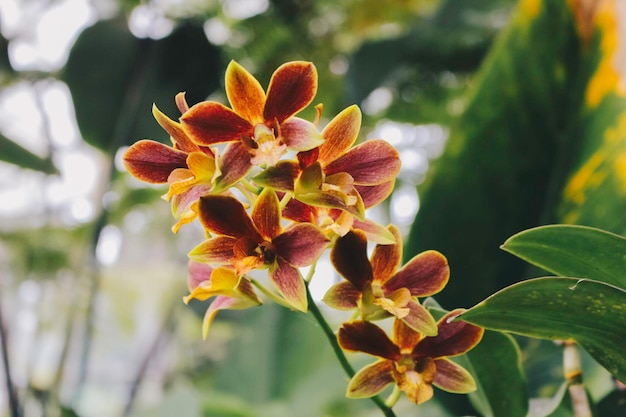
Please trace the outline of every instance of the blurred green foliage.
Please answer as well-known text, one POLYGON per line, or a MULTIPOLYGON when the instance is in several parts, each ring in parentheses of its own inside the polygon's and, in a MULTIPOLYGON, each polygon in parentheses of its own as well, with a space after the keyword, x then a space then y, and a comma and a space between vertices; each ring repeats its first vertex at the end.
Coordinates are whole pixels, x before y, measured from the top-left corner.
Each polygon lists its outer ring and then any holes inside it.
MULTIPOLYGON (((235 0, 167 3, 118 0, 115 16, 103 16, 79 35, 62 70, 51 73, 14 71, 7 56, 12 39, 0 38, 0 87, 52 77, 68 84, 83 141, 102 151, 111 171, 102 173, 103 185, 96 196, 97 216, 86 225, 65 227, 56 212, 0 232, 0 254, 11 261, 5 263, 4 299, 18 293, 21 284, 34 278, 58 282, 63 270, 72 270, 81 305, 59 319, 86 324, 79 332, 76 325, 61 326, 56 337, 65 341, 59 361, 50 361, 62 384, 36 383, 36 371, 26 372, 27 386, 48 393, 48 401, 38 400, 32 389, 20 387, 21 401, 64 416, 132 415, 231 416, 315 416, 380 415, 368 402, 344 399, 345 379, 313 318, 270 306, 234 314, 222 313, 209 342, 200 342, 199 320, 207 305, 194 304, 184 309, 169 309, 185 292, 185 255, 200 235, 197 230, 168 236, 171 221, 166 205, 157 200, 165 189, 137 188, 114 168, 118 148, 140 139, 169 140, 151 116, 152 102, 173 119, 177 117, 174 94, 185 90, 190 105, 209 96, 225 102, 222 72, 231 58, 251 69, 265 87, 276 66, 293 59, 313 60, 319 70, 319 90, 315 102, 324 104, 324 118, 328 119, 351 103, 362 105, 383 89, 392 100, 365 114, 363 131, 371 131, 379 120, 440 124, 452 130, 446 152, 419 191, 421 207, 406 244, 406 257, 425 249, 438 249, 448 257, 452 270, 451 284, 437 299, 445 308, 468 307, 508 284, 535 274, 520 261, 497 249, 506 238, 525 228, 556 221, 593 225, 624 234, 623 179, 618 168, 624 148, 624 97, 609 89, 598 103, 590 105, 585 94, 608 54, 601 46, 609 28, 597 26, 586 40, 571 8, 578 3, 564 0, 521 1, 507 0, 363 0, 272 0, 256 14, 239 17, 228 8, 238 4, 235 0), (137 7, 155 7, 174 24, 173 32, 161 39, 137 38, 129 29, 128 20, 137 7), (124 236, 123 262, 112 266, 92 261, 106 225, 115 226, 124 236), (112 392, 98 363, 123 359, 124 375, 114 390, 114 400, 101 400, 112 392), (130 341, 126 329, 139 331, 148 330, 130 341), (224 38, 204 36, 217 27, 224 38)), ((520 353, 513 338, 494 332, 468 358, 477 374, 489 375, 473 398, 443 394, 417 411, 433 417, 475 414, 500 416, 508 408, 523 416, 528 395, 552 400, 543 413, 530 403, 530 416, 570 416, 569 400, 560 387, 561 350, 555 345, 522 341, 520 353), (500 392, 504 378, 519 389, 505 399, 500 392), (500 372, 486 360, 495 357, 506 363, 500 372)), ((54 155, 37 156, 7 136, 0 135, 0 160, 55 176, 54 155)), ((610 386, 595 396, 600 417, 619 415, 624 397, 610 386)), ((592 384, 604 385, 608 377, 592 360, 585 372, 592 384)), ((396 407, 398 415, 415 415, 415 405, 401 402, 396 407)), ((41 317, 50 318, 45 300, 39 299, 34 310, 41 317)), ((54 296, 70 305, 75 300, 61 289, 54 296)), ((33 341, 44 340, 49 329, 39 329, 33 341)), ((303 117, 313 118, 312 108, 303 117)))

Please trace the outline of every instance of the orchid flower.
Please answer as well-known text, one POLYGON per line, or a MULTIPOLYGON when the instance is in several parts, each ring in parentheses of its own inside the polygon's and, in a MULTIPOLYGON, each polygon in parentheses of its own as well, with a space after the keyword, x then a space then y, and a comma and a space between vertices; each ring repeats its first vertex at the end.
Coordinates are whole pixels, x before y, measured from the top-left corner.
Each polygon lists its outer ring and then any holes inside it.
POLYGON ((360 321, 344 323, 338 333, 338 340, 342 348, 351 351, 358 351, 377 356, 380 360, 363 368, 354 375, 349 384, 347 392, 347 397, 358 398, 371 397, 378 394, 389 384, 393 383, 415 403, 420 404, 432 398, 434 385, 446 391, 454 393, 468 393, 476 390, 476 383, 468 371, 448 358, 466 353, 479 343, 484 333, 483 329, 465 322, 453 320, 464 310, 458 309, 448 313, 437 322, 438 331, 436 336, 428 337, 416 332, 400 320, 394 320, 392 340, 381 328, 370 322, 360 321))
POLYGON ((362 320, 374 320, 394 316, 415 330, 429 336, 435 335, 437 331, 436 323, 430 314, 415 298, 429 296, 437 293, 445 287, 449 278, 449 268, 446 258, 438 252, 430 250, 417 255, 399 269, 402 256, 402 239, 398 228, 390 224, 388 230, 395 238, 395 244, 376 245, 370 260, 367 256, 367 238, 364 232, 353 230, 337 240, 331 251, 331 261, 336 269, 346 280, 332 286, 324 296, 323 301, 333 308, 344 310, 359 309, 362 320))
POLYGON ((268 269, 269 277, 285 300, 293 307, 302 311, 307 311, 306 286, 298 268, 310 265, 317 260, 328 244, 328 240, 316 225, 308 223, 294 224, 284 230, 281 225, 279 201, 275 192, 267 187, 258 197, 249 216, 242 204, 232 196, 211 195, 200 198, 199 207, 199 218, 205 229, 214 236, 197 246, 189 255, 191 259, 200 262, 234 266, 237 275, 244 274, 255 269, 268 269))
POLYGON ((188 283, 190 294, 183 299, 186 305, 192 299, 197 299, 203 301, 215 296, 204 317, 202 329, 203 339, 206 339, 210 326, 218 311, 226 309, 233 309, 237 310, 244 309, 260 305, 261 303, 254 291, 251 282, 245 277, 236 275, 234 271, 225 267, 214 268, 208 265, 190 261, 188 265, 188 283))
POLYGON ((180 118, 183 128, 193 142, 199 145, 208 146, 218 143, 230 142, 230 152, 250 155, 240 159, 238 171, 245 172, 253 165, 262 166, 273 166, 287 150, 302 151, 311 149, 320 145, 323 140, 312 123, 293 116, 310 104, 317 91, 317 72, 313 63, 298 61, 290 62, 282 65, 273 74, 266 94, 258 81, 238 63, 231 61, 226 71, 226 92, 232 109, 213 101, 204 101, 193 106, 180 118))
POLYGON ((388 142, 378 139, 369 140, 352 148, 358 136, 362 117, 359 107, 353 105, 340 112, 324 129, 321 134, 325 141, 320 146, 309 151, 298 152, 298 161, 283 160, 254 177, 255 182, 265 186, 272 187, 279 191, 292 193, 297 200, 309 205, 346 211, 363 221, 366 204, 362 195, 368 195, 368 207, 380 203, 391 193, 396 176, 400 168, 400 161, 398 153, 388 142))

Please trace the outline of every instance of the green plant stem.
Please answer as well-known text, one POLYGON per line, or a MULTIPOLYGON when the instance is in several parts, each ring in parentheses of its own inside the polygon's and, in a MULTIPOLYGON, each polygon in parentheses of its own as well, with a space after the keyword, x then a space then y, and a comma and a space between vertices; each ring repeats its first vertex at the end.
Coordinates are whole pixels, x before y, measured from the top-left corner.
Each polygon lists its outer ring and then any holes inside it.
POLYGON ((249 278, 251 283, 260 291, 270 299, 283 307, 293 310, 293 307, 289 304, 283 299, 279 296, 268 289, 258 281, 252 278, 249 278))
MULTIPOLYGON (((308 284, 306 286, 309 309, 320 326, 332 347, 336 357, 347 375, 351 378, 356 374, 354 369, 347 359, 333 331, 317 306, 311 295, 308 284)), ((371 398, 371 399, 382 412, 385 417, 396 417, 392 409, 386 405, 384 400, 378 396, 376 396, 371 398)))

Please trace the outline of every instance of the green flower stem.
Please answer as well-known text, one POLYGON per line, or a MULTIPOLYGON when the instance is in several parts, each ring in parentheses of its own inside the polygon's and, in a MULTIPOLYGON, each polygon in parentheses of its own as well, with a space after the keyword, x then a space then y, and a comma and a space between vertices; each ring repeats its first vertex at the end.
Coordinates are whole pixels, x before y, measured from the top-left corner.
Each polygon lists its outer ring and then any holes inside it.
POLYGON ((289 192, 286 192, 280 202, 280 207, 281 213, 293 196, 293 194, 289 192))
POLYGON ((291 310, 294 308, 278 295, 268 289, 259 282, 253 278, 249 278, 250 281, 256 288, 273 301, 282 306, 291 310))
MULTIPOLYGON (((346 374, 351 378, 355 375, 355 370, 349 362, 340 346, 334 333, 313 299, 307 281, 306 290, 309 309, 316 320, 322 329, 332 347, 335 354, 346 374)), ((376 396, 371 398, 371 399, 382 412, 385 417, 396 417, 392 409, 386 405, 385 401, 378 396, 376 396)))
POLYGON ((394 406, 396 404, 400 397, 401 391, 396 384, 395 386, 394 384, 394 388, 392 392, 386 400, 385 405, 390 408, 394 406))
POLYGON ((308 290, 308 285, 311 281, 315 273, 316 265, 317 265, 317 261, 311 264, 311 265, 307 275, 305 279, 305 281, 307 284, 307 292, 308 290))

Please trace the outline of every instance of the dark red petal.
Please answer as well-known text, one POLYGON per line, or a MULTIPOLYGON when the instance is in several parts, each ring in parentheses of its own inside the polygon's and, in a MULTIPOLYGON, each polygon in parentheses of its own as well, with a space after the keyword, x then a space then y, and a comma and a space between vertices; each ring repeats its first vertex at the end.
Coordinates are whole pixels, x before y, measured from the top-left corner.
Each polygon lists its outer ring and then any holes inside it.
POLYGON ((236 183, 245 176, 252 166, 250 162, 250 156, 247 148, 240 142, 235 142, 227 145, 227 146, 223 153, 218 160, 220 170, 222 174, 216 179, 214 191, 217 193, 230 187, 236 183))
POLYGON ((149 140, 141 140, 132 145, 126 152, 123 157, 123 161, 124 165, 130 174, 139 179, 145 182, 152 183, 166 183, 170 174, 174 169, 181 168, 187 168, 186 158, 188 153, 174 149, 171 147, 155 141, 149 140))
POLYGON ((356 190, 358 191, 362 198, 366 209, 373 207, 379 204, 389 197, 389 196, 393 190, 395 183, 395 178, 391 180, 374 186, 365 186, 355 185, 356 190))
POLYGON ((199 217, 203 226, 213 233, 235 237, 248 237, 258 242, 262 240, 258 232, 255 228, 243 205, 238 200, 233 197, 220 195, 210 195, 200 198, 199 207, 199 217))
POLYGON ((276 249, 277 254, 292 265, 298 267, 308 266, 318 259, 328 244, 328 240, 318 227, 310 223, 300 223, 288 228, 285 232, 275 238, 272 242, 276 249))
POLYGON ((375 246, 371 259, 371 263, 375 281, 382 285, 395 273, 401 262, 402 254, 402 237, 397 227, 390 225, 388 228, 389 232, 395 237, 395 244, 387 244, 383 245, 379 244, 375 246))
POLYGON ((190 139, 195 143, 201 145, 209 145, 222 142, 239 141, 242 134, 251 135, 253 127, 251 123, 241 117, 230 109, 219 103, 210 101, 205 101, 192 106, 189 110, 181 116, 181 121, 183 128, 190 139))
POLYGON ((274 271, 270 271, 269 277, 281 294, 289 303, 292 306, 298 310, 306 312, 308 306, 306 292, 306 287, 303 279, 297 269, 287 263, 284 259, 278 258, 277 261, 277 267, 274 271))
POLYGON ((310 166, 318 160, 319 152, 319 146, 318 148, 314 148, 308 151, 298 152, 297 157, 300 167, 300 169, 304 170, 310 166))
POLYGON ((280 223, 281 219, 280 213, 279 202, 275 192, 270 188, 265 188, 257 199, 253 207, 251 216, 255 225, 263 237, 267 240, 271 240, 282 232, 280 223))
POLYGON ((317 208, 306 204, 294 199, 291 199, 283 210, 282 215, 284 218, 292 220, 296 222, 302 223, 307 222, 314 222, 317 217, 317 208))
POLYGON ((462 313, 463 309, 457 309, 446 314, 438 323, 438 335, 431 337, 426 337, 420 341, 413 351, 413 354, 422 357, 442 358, 443 357, 460 355, 470 350, 479 343, 484 332, 484 329, 460 320, 456 321, 452 321, 452 319, 462 313))
POLYGON ((343 310, 351 310, 358 307, 358 302, 361 298, 361 292, 356 289, 352 284, 346 281, 342 281, 334 285, 328 289, 323 298, 322 301, 332 308, 343 310))
POLYGON ((342 348, 351 351, 359 351, 387 359, 394 360, 398 358, 400 354, 399 348, 392 342, 384 331, 379 327, 367 321, 355 321, 344 323, 338 332, 338 341, 342 348))
POLYGON ((412 295, 418 297, 426 297, 440 292, 448 282, 450 273, 447 259, 440 253, 434 250, 431 250, 420 253, 407 262, 392 278, 387 281, 383 287, 386 292, 391 292, 399 288, 408 288, 412 295))
POLYGON ((264 110, 264 117, 266 121, 271 122, 276 119, 280 123, 303 109, 310 104, 317 91, 317 72, 315 66, 309 62, 296 61, 284 64, 275 71, 270 81, 267 93, 267 97, 264 110))
POLYGON ((359 231, 353 230, 337 240, 331 251, 331 261, 335 268, 340 274, 354 285, 358 290, 362 291, 365 283, 373 279, 373 274, 371 265, 367 256, 367 240, 365 234, 359 231))
POLYGON ((394 147, 384 140, 376 139, 378 140, 369 140, 351 149, 344 155, 330 163, 324 168, 324 172, 328 175, 340 172, 348 172, 354 179, 354 183, 358 185, 377 185, 390 181, 396 177, 400 168, 400 161, 398 152, 394 147))

